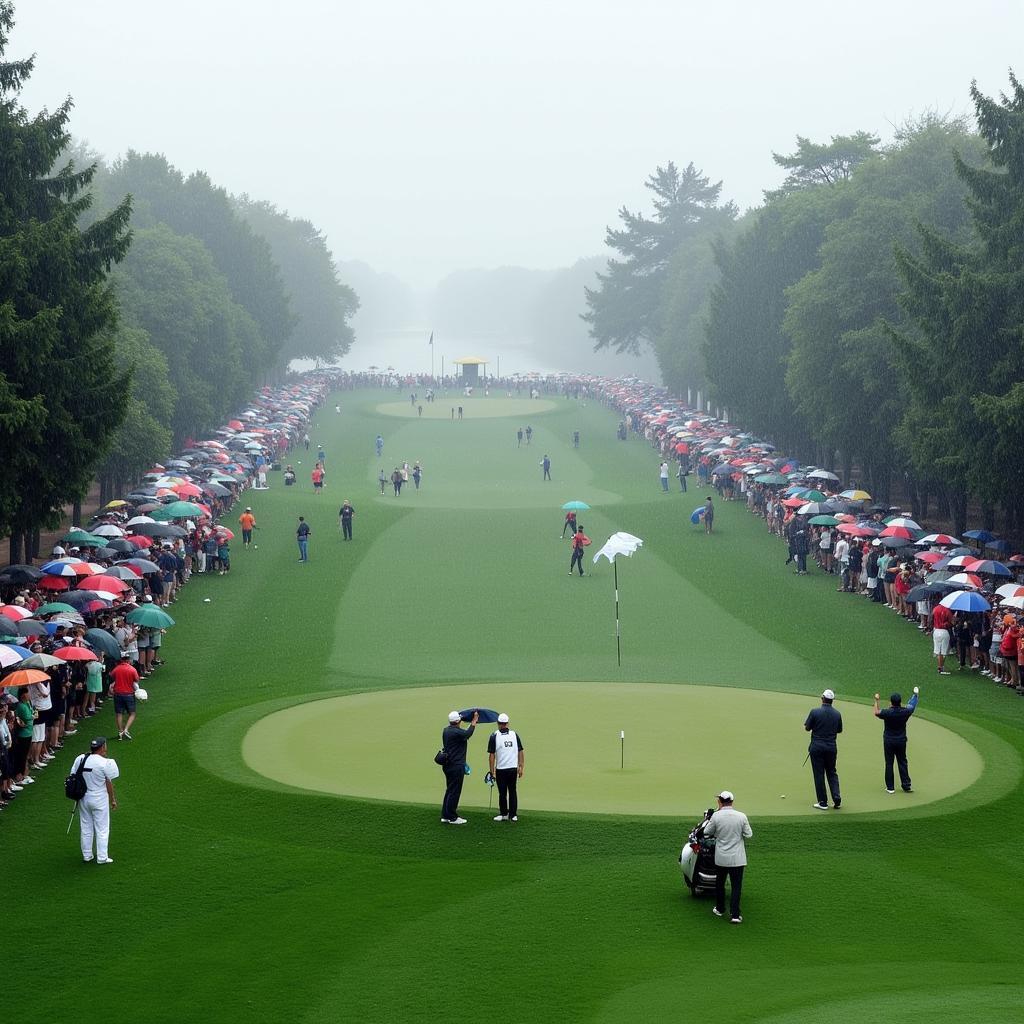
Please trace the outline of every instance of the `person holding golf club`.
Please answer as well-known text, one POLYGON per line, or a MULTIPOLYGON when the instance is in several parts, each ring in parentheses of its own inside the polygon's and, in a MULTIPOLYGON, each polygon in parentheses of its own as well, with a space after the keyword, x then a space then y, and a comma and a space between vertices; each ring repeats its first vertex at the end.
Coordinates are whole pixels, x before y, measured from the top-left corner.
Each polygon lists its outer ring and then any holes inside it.
POLYGON ((518 821, 517 781, 522 778, 525 760, 523 745, 518 734, 509 728, 509 716, 502 712, 498 717, 498 730, 491 734, 488 743, 489 769, 496 782, 499 795, 499 814, 494 817, 494 821, 518 821))
POLYGON ((582 525, 579 525, 572 539, 572 551, 569 571, 567 575, 572 576, 574 567, 578 567, 579 576, 582 577, 584 573, 583 560, 584 548, 592 543, 590 538, 585 535, 582 525))
POLYGON ((840 783, 836 768, 837 756, 837 735, 843 731, 842 715, 832 706, 836 696, 831 689, 825 689, 821 696, 821 706, 810 711, 804 723, 804 729, 812 734, 808 750, 816 794, 815 809, 828 810, 826 783, 831 794, 834 808, 838 810, 841 805, 840 783))
POLYGON ((461 729, 462 716, 458 711, 451 711, 448 717, 448 725, 442 732, 442 748, 445 755, 444 770, 446 785, 441 814, 441 823, 464 825, 468 821, 458 815, 458 807, 466 771, 466 756, 468 740, 473 734, 479 718, 479 711, 474 711, 469 728, 461 729))
POLYGON ((745 840, 752 838, 753 834, 747 816, 733 807, 734 796, 731 791, 723 790, 716 798, 718 808, 704 826, 703 836, 715 838, 716 898, 713 914, 721 918, 725 911, 725 888, 727 877, 730 883, 730 919, 733 924, 742 923, 740 903, 744 869, 746 865, 745 840))
POLYGON ((72 772, 82 769, 86 786, 86 794, 79 802, 81 852, 84 862, 93 862, 95 845, 95 859, 98 864, 113 864, 108 852, 110 821, 110 810, 117 810, 117 801, 112 782, 120 776, 116 761, 107 757, 107 741, 105 737, 98 737, 91 740, 89 752, 79 755, 73 763, 72 772))
POLYGON ((902 790, 908 793, 913 792, 906 753, 907 741, 906 727, 909 719, 915 711, 919 697, 919 689, 916 685, 907 706, 903 708, 901 694, 893 693, 890 698, 890 708, 880 709, 880 694, 875 692, 873 703, 873 714, 883 721, 883 745, 885 769, 885 787, 888 794, 895 793, 894 776, 894 760, 898 767, 902 790))

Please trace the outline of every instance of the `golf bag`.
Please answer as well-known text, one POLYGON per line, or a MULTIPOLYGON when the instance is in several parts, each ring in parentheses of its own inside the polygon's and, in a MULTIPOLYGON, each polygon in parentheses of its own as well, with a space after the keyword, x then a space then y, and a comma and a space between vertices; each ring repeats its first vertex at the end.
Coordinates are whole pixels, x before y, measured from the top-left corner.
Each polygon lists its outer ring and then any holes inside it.
POLYGON ((704 837, 704 826, 715 811, 710 807, 704 817, 690 832, 679 858, 684 883, 689 889, 692 896, 696 897, 708 892, 714 892, 716 885, 715 850, 715 837, 704 837))

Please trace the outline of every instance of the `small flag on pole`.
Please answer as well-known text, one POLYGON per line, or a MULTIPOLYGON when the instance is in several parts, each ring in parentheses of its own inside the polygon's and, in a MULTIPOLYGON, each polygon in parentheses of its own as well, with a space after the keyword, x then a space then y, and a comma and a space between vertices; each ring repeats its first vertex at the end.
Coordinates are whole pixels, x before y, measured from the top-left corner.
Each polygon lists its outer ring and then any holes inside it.
POLYGON ((429 338, 428 345, 433 346, 433 331, 432 331, 429 338))

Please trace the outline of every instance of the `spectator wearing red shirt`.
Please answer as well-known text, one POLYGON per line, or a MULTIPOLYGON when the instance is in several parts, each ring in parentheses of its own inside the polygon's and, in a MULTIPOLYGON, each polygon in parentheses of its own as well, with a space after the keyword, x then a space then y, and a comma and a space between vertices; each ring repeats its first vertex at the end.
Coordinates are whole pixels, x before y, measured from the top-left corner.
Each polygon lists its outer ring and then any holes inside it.
POLYGON ((1006 685, 1015 688, 1019 686, 1018 643, 1021 634, 1021 626, 1008 615, 1003 618, 1006 626, 1000 646, 1000 654, 1003 658, 1009 674, 1006 685))
POLYGON ((136 717, 136 699, 135 694, 138 689, 139 675, 135 668, 131 665, 129 652, 122 652, 120 662, 109 674, 114 702, 115 712, 120 740, 132 740, 130 729, 136 717))
POLYGON ((571 538, 575 536, 576 530, 576 515, 575 511, 571 510, 567 512, 564 520, 562 538, 563 540, 567 530, 569 530, 571 538))
POLYGON ((935 606, 932 612, 933 644, 933 652, 938 660, 938 674, 947 675, 951 674, 944 667, 944 661, 950 650, 950 629, 953 618, 952 611, 940 603, 935 606))
POLYGON ((572 540, 572 555, 570 564, 569 575, 573 576, 573 568, 578 565, 579 573, 580 577, 584 576, 583 559, 584 547, 591 544, 591 540, 584 533, 582 527, 579 527, 572 540))

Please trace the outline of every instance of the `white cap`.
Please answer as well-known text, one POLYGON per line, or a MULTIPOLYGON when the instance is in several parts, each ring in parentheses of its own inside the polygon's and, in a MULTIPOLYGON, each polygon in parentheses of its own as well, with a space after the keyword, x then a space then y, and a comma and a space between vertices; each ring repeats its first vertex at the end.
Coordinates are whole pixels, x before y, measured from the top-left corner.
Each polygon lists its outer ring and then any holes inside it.
POLYGON ((499 724, 507 724, 509 721, 509 717, 506 713, 502 713, 498 715, 497 720, 499 724))
POLYGON ((717 798, 721 801, 727 803, 734 801, 734 796, 732 792, 724 789, 721 793, 719 793, 717 798))
POLYGON ((457 711, 453 711, 449 713, 448 719, 450 723, 455 723, 461 721, 461 714, 457 711))
POLYGON ((143 598, 144 602, 152 602, 153 600, 152 596, 148 594, 146 594, 143 598))
POLYGON ((835 699, 835 695, 833 689, 825 689, 821 695, 822 699, 826 700, 831 701, 835 699))

